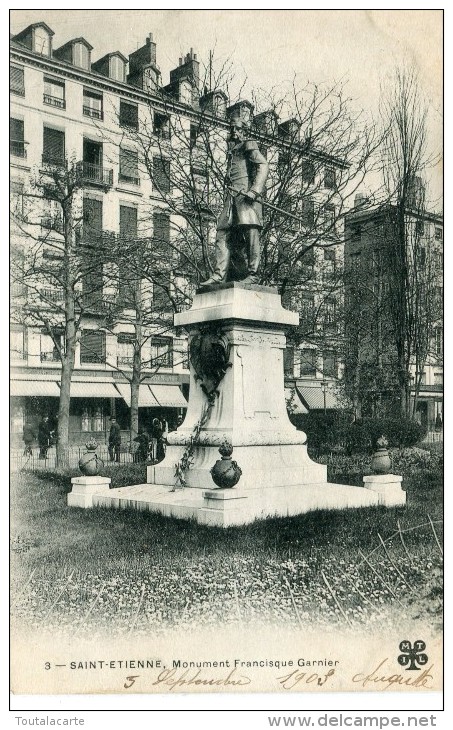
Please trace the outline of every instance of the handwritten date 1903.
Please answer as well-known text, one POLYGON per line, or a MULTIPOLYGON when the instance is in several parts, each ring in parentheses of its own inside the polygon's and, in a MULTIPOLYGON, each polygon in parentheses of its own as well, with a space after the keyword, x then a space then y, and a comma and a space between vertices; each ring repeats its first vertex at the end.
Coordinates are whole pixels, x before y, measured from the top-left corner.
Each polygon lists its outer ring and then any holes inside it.
POLYGON ((312 673, 296 670, 286 675, 277 678, 283 689, 288 690, 294 689, 297 685, 304 684, 314 684, 318 686, 323 686, 335 673, 335 669, 331 669, 324 675, 320 675, 317 673, 312 673))

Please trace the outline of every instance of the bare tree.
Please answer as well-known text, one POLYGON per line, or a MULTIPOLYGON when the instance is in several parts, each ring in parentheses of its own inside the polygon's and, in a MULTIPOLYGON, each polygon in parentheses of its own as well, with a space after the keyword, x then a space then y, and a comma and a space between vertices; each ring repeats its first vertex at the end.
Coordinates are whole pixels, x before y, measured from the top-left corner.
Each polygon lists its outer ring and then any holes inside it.
POLYGON ((57 460, 60 465, 66 464, 69 441, 69 414, 71 381, 74 368, 76 347, 83 317, 92 312, 94 302, 102 303, 103 290, 109 283, 103 272, 103 265, 113 237, 99 228, 91 228, 82 204, 83 171, 79 163, 62 161, 44 162, 28 190, 17 193, 11 209, 13 250, 11 272, 13 286, 12 319, 23 325, 41 327, 52 343, 51 351, 41 354, 61 361, 60 391, 58 415, 57 460))
POLYGON ((381 112, 385 133, 382 164, 393 231, 392 244, 388 249, 389 295, 389 313, 392 320, 401 413, 410 416, 410 371, 412 363, 416 365, 417 372, 421 375, 428 352, 433 321, 439 318, 439 313, 429 304, 436 278, 435 267, 429 265, 429 283, 426 279, 427 268, 420 265, 422 247, 426 250, 426 242, 420 230, 427 212, 424 175, 436 158, 428 153, 427 124, 429 107, 420 90, 416 71, 412 68, 396 69, 392 87, 383 91, 381 112))

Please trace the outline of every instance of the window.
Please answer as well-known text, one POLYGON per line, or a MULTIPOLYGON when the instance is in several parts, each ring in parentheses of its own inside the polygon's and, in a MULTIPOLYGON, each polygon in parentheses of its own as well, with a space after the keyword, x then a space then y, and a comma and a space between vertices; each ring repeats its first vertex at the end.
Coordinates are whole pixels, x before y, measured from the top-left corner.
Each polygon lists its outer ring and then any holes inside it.
POLYGON ((443 240, 443 229, 440 227, 435 226, 435 240, 443 240))
POLYGON ((124 101, 120 101, 120 107, 119 124, 123 126, 138 130, 138 109, 137 105, 131 104, 124 101))
POLYGON ((123 60, 118 56, 110 56, 110 78, 121 82, 125 82, 125 64, 123 60))
POLYGON ((103 118, 103 98, 102 94, 88 90, 89 89, 84 89, 83 96, 83 114, 90 117, 95 119, 102 120, 103 118))
POLYGON ((135 337, 133 333, 119 333, 117 339, 117 362, 118 366, 125 366, 132 367, 133 363, 135 337))
POLYGON ((308 331, 312 330, 314 326, 315 311, 314 296, 307 294, 303 294, 301 299, 300 322, 302 326, 308 331))
POLYGON ((44 90, 43 101, 45 104, 64 109, 66 105, 65 102, 65 84, 52 78, 44 77, 44 90))
POLYGON ((170 218, 167 212, 153 212, 153 236, 155 247, 160 248, 162 247, 168 254, 168 246, 170 242, 170 218))
POLYGON ((61 166, 65 164, 65 133, 61 131, 48 127, 44 127, 43 134, 43 155, 42 159, 43 163, 52 165, 61 166))
POLYGON ((441 372, 435 372, 434 375, 434 385, 443 385, 443 373, 441 372))
POLYGON ((25 96, 24 73, 23 67, 16 66, 14 65, 10 65, 10 91, 18 95, 25 96))
POLYGON ((102 240, 102 231, 103 205, 101 200, 92 199, 90 198, 84 198, 83 203, 83 224, 82 241, 89 244, 100 243, 102 240))
POLYGON ((421 220, 417 220, 415 224, 415 233, 420 236, 424 235, 424 231, 425 227, 424 226, 424 222, 421 220))
POLYGON ((302 175, 302 181, 310 185, 314 183, 315 179, 315 170, 314 163, 309 160, 304 160, 302 163, 302 169, 301 167, 302 175))
POLYGON ((106 353, 106 337, 105 332, 94 330, 82 330, 80 342, 80 360, 82 364, 105 363, 106 353))
POLYGON ((173 361, 172 338, 160 337, 153 337, 151 341, 151 367, 155 368, 158 367, 165 367, 169 368, 173 366, 173 361))
POLYGON ((41 362, 60 362, 60 352, 63 346, 63 333, 58 331, 53 332, 53 338, 47 330, 42 330, 40 337, 40 356, 41 362))
MULTIPOLYGON (((120 239, 126 243, 126 246, 137 239, 137 209, 129 206, 120 206, 120 239)), ((135 306, 135 299, 137 290, 136 281, 131 267, 127 269, 119 272, 119 279, 118 286, 120 303, 124 306, 129 305, 135 306)))
POLYGON ((99 401, 94 399, 88 403, 84 400, 83 405, 83 409, 81 415, 81 432, 101 432, 107 430, 107 417, 104 405, 99 401))
POLYGON ((442 357, 443 353, 443 332, 442 328, 438 327, 434 331, 434 352, 437 357, 442 357))
POLYGON ((140 183, 138 171, 138 151, 120 148, 119 161, 119 179, 120 181, 135 185, 139 185, 140 183))
POLYGON ((27 154, 24 138, 24 121, 19 119, 10 118, 10 154, 17 157, 26 158, 27 154))
POLYGON ((324 260, 327 261, 331 262, 335 262, 335 250, 332 248, 328 248, 324 249, 324 260))
POLYGON ((330 333, 335 332, 337 328, 336 313, 336 302, 334 299, 326 298, 323 304, 323 324, 324 332, 330 333))
POLYGON ((316 357, 317 355, 316 350, 307 348, 300 350, 300 375, 303 376, 316 377, 316 357))
POLYGON ((34 27, 34 51, 42 55, 50 56, 50 38, 48 32, 42 27, 34 27))
POLYGON ((170 192, 171 187, 170 182, 170 161, 161 157, 153 157, 153 183, 159 192, 166 193, 170 192))
POLYGON ((425 267, 426 261, 426 250, 424 247, 420 247, 418 251, 417 252, 417 262, 420 267, 425 267))
POLYGON ((335 205, 326 205, 324 208, 324 219, 326 230, 334 232, 335 226, 335 205))
POLYGON ((86 309, 97 311, 102 307, 103 295, 103 274, 102 265, 100 265, 95 268, 88 268, 82 275, 83 304, 86 309))
POLYGON ((87 46, 83 43, 75 43, 73 47, 73 64, 78 67, 89 71, 90 65, 90 52, 87 46))
MULTIPOLYGON (((163 139, 170 139, 170 121, 167 115, 154 112, 153 127, 153 134, 163 139)), ((191 131, 193 126, 191 125, 191 131)))
POLYGON ((324 265, 322 271, 322 275, 324 279, 331 279, 335 277, 336 269, 336 264, 335 251, 333 248, 329 248, 323 250, 324 265))
POLYGON ((25 349, 25 332, 23 327, 19 326, 12 326, 10 333, 10 353, 11 359, 19 360, 23 360, 26 356, 25 349))
POLYGON ((16 403, 12 400, 10 408, 10 429, 12 433, 22 434, 24 429, 25 421, 25 406, 21 403, 16 403))
POLYGON ((23 218, 24 214, 24 182, 16 180, 11 180, 10 185, 10 209, 12 214, 19 217, 19 218, 23 218))
POLYGON ((301 216, 303 226, 309 227, 313 226, 314 222, 314 204, 313 200, 306 198, 302 200, 302 214, 301 216))
POLYGON ((294 348, 288 346, 284 349, 283 354, 284 374, 287 376, 294 377, 294 348))
POLYGON ((313 267, 315 262, 315 256, 314 249, 312 246, 311 248, 304 249, 306 250, 302 253, 301 261, 301 265, 305 267, 313 267))
POLYGON ((336 174, 335 169, 331 168, 325 168, 324 175, 324 187, 331 189, 334 189, 336 186, 336 174))
POLYGON ((337 377, 337 356, 335 352, 327 350, 323 352, 323 375, 326 377, 337 377))

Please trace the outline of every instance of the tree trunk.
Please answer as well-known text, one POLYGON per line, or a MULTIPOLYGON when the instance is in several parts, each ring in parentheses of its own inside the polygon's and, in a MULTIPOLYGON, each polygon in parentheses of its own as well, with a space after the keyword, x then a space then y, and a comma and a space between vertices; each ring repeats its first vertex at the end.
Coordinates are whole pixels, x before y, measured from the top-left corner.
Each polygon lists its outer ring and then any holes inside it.
POLYGON ((57 465, 61 467, 69 466, 69 422, 70 400, 70 390, 75 358, 76 336, 74 281, 72 262, 72 251, 75 241, 75 234, 73 229, 72 200, 70 199, 63 204, 65 227, 65 250, 63 262, 64 270, 65 296, 65 319, 64 350, 61 354, 62 369, 61 371, 60 392, 58 419, 57 458, 57 465))

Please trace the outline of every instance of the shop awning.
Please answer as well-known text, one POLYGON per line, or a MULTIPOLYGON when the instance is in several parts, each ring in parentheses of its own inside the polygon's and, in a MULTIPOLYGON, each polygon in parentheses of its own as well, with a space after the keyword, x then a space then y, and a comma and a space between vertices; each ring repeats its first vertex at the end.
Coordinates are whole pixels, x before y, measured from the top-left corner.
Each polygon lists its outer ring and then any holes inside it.
POLYGON ((187 408, 187 402, 182 393, 178 385, 163 385, 159 384, 159 385, 152 384, 150 387, 159 405, 163 407, 187 408))
POLYGON ((296 384, 297 391, 304 405, 310 410, 336 409, 340 408, 338 400, 334 392, 328 387, 323 391, 321 384, 313 386, 304 385, 296 384))
POLYGON ((304 406, 300 399, 299 395, 297 393, 295 388, 285 388, 285 398, 290 411, 295 414, 304 414, 308 413, 308 409, 304 406))
POLYGON ((25 397, 29 396, 42 397, 59 397, 60 393, 60 389, 56 381, 21 380, 12 380, 10 386, 10 392, 11 396, 20 396, 25 397))
MULTIPOLYGON (((149 386, 145 384, 141 384, 139 387, 139 407, 159 407, 159 403, 154 396, 149 386)), ((116 384, 122 398, 130 408, 131 402, 131 388, 130 384, 116 384)))
POLYGON ((113 383, 99 382, 84 382, 72 381, 70 394, 72 398, 118 398, 120 396, 113 383))

